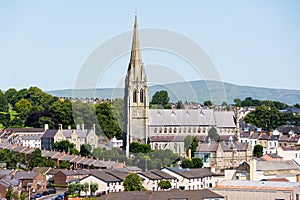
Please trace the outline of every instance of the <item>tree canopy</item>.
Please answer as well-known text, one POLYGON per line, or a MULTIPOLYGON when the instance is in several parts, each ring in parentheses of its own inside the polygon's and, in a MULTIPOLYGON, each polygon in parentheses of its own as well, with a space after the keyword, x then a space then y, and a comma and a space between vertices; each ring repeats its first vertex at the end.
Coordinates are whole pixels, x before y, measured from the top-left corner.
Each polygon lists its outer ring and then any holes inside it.
POLYGON ((164 90, 160 90, 162 91, 157 91, 152 97, 151 104, 157 104, 162 106, 166 106, 169 102, 170 99, 168 95, 168 92, 164 90))
POLYGON ((258 158, 262 156, 263 154, 263 146, 258 144, 254 146, 253 152, 253 156, 258 158))
POLYGON ((124 181, 123 184, 125 191, 140 191, 144 190, 144 189, 142 185, 142 181, 141 177, 136 174, 137 173, 134 173, 130 174, 126 176, 124 181))
POLYGON ((168 180, 160 180, 162 181, 158 182, 158 186, 162 189, 170 189, 172 186, 170 181, 168 180))

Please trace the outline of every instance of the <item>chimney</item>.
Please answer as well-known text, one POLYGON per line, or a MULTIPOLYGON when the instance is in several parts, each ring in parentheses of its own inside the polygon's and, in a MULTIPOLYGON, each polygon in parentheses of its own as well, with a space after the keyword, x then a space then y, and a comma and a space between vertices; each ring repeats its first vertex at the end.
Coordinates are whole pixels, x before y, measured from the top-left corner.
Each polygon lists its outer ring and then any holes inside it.
POLYGON ((44 129, 45 131, 49 129, 49 125, 48 124, 44 124, 44 129))
POLYGON ((71 126, 69 124, 68 127, 69 131, 71 128, 71 126))
POLYGON ((84 132, 84 124, 81 124, 81 127, 84 132))
POLYGON ((59 130, 62 130, 62 124, 59 124, 59 130))
POLYGON ((93 131, 96 132, 96 126, 97 125, 93 124, 93 131))
POLYGON ((250 159, 250 181, 251 181, 255 180, 256 176, 256 161, 257 163, 256 159, 252 159, 251 161, 250 159))
POLYGON ((76 130, 80 130, 80 124, 77 124, 76 126, 76 130))

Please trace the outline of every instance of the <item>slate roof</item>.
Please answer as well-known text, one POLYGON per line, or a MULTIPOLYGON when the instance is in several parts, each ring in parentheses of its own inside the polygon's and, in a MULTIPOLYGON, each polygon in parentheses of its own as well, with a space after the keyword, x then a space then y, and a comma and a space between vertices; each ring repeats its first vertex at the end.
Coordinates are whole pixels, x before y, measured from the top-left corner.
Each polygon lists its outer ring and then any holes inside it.
POLYGON ((148 178, 148 179, 153 180, 162 180, 162 177, 159 176, 154 173, 153 173, 149 171, 145 172, 142 172, 138 173, 138 174, 148 178))
POLYGON ((196 151, 197 152, 216 152, 218 147, 219 143, 213 142, 209 143, 199 143, 197 148, 196 151))
POLYGON ((152 126, 211 126, 224 127, 228 127, 235 128, 234 117, 234 112, 230 111, 216 111, 209 109, 180 109, 176 110, 160 109, 149 109, 149 125, 152 126))
POLYGON ((259 171, 263 171, 280 170, 300 170, 300 166, 294 161, 292 160, 280 160, 276 161, 256 161, 256 170, 259 171))
POLYGON ((32 132, 33 133, 40 132, 44 132, 44 128, 9 128, 5 129, 6 131, 18 133, 19 132, 24 132, 28 133, 32 132))
POLYGON ((269 136, 268 140, 271 141, 278 141, 279 137, 279 135, 272 135, 270 136, 269 136))
POLYGON ((122 182, 122 180, 116 177, 109 174, 107 174, 103 172, 94 173, 92 172, 91 176, 92 175, 104 181, 105 182, 122 182))
POLYGON ((42 137, 43 138, 54 138, 54 137, 56 134, 58 130, 46 130, 42 137))
POLYGON ((30 180, 35 178, 38 174, 38 172, 30 171, 17 171, 14 176, 16 179, 23 180, 28 180, 28 179, 30 180))
POLYGON ((286 134, 287 134, 292 130, 294 133, 299 134, 300 134, 300 126, 286 125, 281 125, 283 126, 279 126, 276 130, 281 133, 286 134))
POLYGON ((236 189, 240 189, 247 190, 245 189, 254 190, 276 190, 281 191, 283 190, 288 191, 292 191, 293 189, 293 187, 299 187, 300 185, 300 183, 298 182, 285 182, 265 181, 253 181, 229 180, 225 180, 227 181, 222 181, 215 186, 215 188, 221 188, 236 189))
POLYGON ((19 180, 15 178, 11 178, 11 176, 4 176, 6 177, 2 177, 0 180, 0 185, 1 185, 6 188, 10 188, 8 187, 13 186, 15 187, 19 185, 20 184, 20 180, 19 180))
POLYGON ((176 179, 176 178, 169 174, 160 170, 152 170, 151 172, 157 175, 158 176, 159 176, 164 179, 176 179))
POLYGON ((268 140, 269 136, 268 134, 264 133, 265 134, 260 134, 259 138, 257 139, 260 140, 268 140))
POLYGON ((275 159, 278 158, 284 158, 280 156, 279 155, 271 153, 270 153, 266 155, 268 155, 268 156, 275 159))
POLYGON ((193 169, 182 168, 168 167, 167 169, 179 175, 188 179, 197 178, 209 177, 214 175, 215 174, 208 170, 203 168, 193 169))
POLYGON ((21 136, 21 140, 40 140, 42 136, 42 135, 37 136, 35 135, 24 135, 26 136, 21 136))
POLYGON ((290 108, 285 108, 279 111, 286 113, 300 113, 300 109, 299 108, 289 107, 290 108))
POLYGON ((231 142, 225 143, 226 142, 221 142, 220 144, 222 149, 224 152, 233 151, 233 149, 237 149, 237 151, 246 151, 248 146, 248 143, 231 142))
POLYGON ((78 156, 76 155, 67 155, 65 156, 59 160, 63 161, 69 161, 75 158, 76 157, 78 156))
MULTIPOLYGON (((160 135, 154 135, 149 137, 149 141, 154 142, 183 142, 185 137, 188 135, 182 135, 166 134, 162 134, 160 135)), ((206 135, 196 135, 197 139, 201 142, 205 141, 206 137, 206 135)))
POLYGON ((50 171, 51 169, 51 167, 35 167, 31 170, 35 172, 39 172, 43 174, 44 174, 50 171))
POLYGON ((103 170, 104 172, 116 177, 117 178, 123 180, 121 181, 125 180, 126 176, 130 173, 124 172, 123 172, 116 170, 108 169, 103 170))
POLYGON ((260 135, 259 133, 256 132, 252 133, 249 137, 249 139, 258 139, 260 135))
POLYGON ((207 189, 199 190, 185 190, 171 189, 173 190, 163 191, 129 191, 110 193, 99 198, 97 199, 100 200, 116 200, 114 199, 123 200, 166 200, 179 199, 177 200, 183 199, 194 200, 215 199, 224 198, 224 196, 218 194, 207 189))
POLYGON ((250 134, 247 132, 244 132, 240 133, 240 138, 249 138, 250 134))

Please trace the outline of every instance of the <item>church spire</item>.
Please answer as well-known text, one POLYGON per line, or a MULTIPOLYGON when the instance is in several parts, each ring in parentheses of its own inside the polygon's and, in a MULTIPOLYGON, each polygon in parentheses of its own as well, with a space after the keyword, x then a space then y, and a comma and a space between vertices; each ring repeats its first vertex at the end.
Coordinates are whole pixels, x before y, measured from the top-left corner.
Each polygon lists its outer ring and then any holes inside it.
POLYGON ((140 50, 140 46, 138 34, 138 28, 137 15, 135 15, 134 28, 133 35, 132 46, 131 53, 130 64, 130 68, 133 67, 137 66, 141 66, 142 64, 142 62, 140 50))

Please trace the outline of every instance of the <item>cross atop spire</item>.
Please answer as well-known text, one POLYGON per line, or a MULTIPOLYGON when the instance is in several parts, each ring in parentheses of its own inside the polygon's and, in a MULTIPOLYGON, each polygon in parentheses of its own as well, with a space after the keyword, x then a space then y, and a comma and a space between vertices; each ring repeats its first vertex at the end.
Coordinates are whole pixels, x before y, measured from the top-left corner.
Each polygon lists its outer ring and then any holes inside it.
POLYGON ((134 67, 138 65, 140 66, 142 63, 141 55, 140 50, 140 46, 138 34, 138 28, 137 15, 135 15, 134 27, 133 36, 132 45, 131 54, 130 63, 131 67, 134 67))

